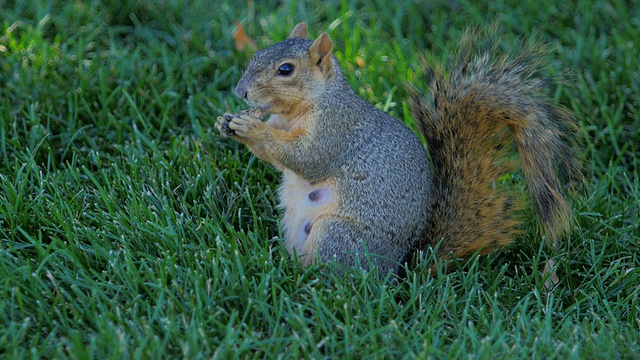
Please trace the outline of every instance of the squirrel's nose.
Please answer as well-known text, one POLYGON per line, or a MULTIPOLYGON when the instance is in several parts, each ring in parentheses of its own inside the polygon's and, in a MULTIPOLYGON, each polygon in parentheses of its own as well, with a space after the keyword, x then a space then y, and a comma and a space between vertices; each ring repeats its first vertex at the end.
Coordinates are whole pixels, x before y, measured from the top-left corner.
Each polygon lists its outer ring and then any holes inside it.
POLYGON ((248 91, 246 86, 244 86, 242 80, 236 87, 235 92, 237 96, 243 99, 246 99, 248 94, 248 91))

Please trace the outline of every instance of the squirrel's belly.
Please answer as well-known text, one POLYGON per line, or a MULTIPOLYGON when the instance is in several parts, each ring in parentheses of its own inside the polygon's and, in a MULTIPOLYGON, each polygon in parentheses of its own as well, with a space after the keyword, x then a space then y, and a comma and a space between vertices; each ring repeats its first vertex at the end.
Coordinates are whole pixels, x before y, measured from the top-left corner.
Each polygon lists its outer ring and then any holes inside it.
POLYGON ((338 195, 334 185, 330 182, 325 182, 313 184, 289 170, 283 171, 283 181, 280 190, 280 205, 284 210, 283 221, 284 239, 285 247, 292 255, 295 250, 300 255, 304 254, 303 250, 307 239, 313 230, 313 224, 320 216, 333 214, 337 208, 338 202, 338 195))

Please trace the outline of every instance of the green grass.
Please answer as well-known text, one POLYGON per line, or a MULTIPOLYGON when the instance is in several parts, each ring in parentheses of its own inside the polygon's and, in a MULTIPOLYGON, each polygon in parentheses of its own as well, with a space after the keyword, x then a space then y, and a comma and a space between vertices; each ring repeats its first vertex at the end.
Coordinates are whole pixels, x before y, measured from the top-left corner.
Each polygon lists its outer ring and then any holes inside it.
POLYGON ((17 0, 0 3, 0 358, 391 358, 640 358, 640 191, 639 180, 640 130, 640 6, 626 1, 541 2, 537 1, 419 1, 391 6, 388 1, 250 2, 107 1, 36 2, 17 0), (252 55, 234 49, 233 24, 238 19, 261 47, 285 38, 297 21, 308 21, 312 36, 328 30, 350 82, 365 99, 406 121, 406 83, 424 86, 420 78, 423 58, 445 61, 467 27, 499 23, 505 49, 518 47, 522 38, 533 34, 556 49, 551 69, 558 73, 569 72, 567 84, 554 89, 557 100, 574 111, 584 138, 585 192, 570 199, 578 218, 571 238, 556 253, 543 247, 536 222, 528 219, 516 245, 493 255, 475 258, 453 273, 433 278, 426 276, 429 256, 402 280, 382 279, 355 269, 343 279, 323 264, 304 269, 281 247, 277 203, 278 172, 252 157, 243 147, 217 135, 212 126, 216 116, 245 106, 231 92, 252 55), (540 272, 549 257, 556 259, 561 283, 547 292, 540 272))

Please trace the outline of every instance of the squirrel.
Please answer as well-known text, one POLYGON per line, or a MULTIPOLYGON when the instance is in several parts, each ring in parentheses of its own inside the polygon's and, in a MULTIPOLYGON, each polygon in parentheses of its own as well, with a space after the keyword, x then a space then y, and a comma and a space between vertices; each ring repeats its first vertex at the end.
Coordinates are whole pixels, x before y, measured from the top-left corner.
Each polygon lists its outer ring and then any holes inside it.
POLYGON ((544 95, 545 79, 536 75, 541 55, 535 52, 492 60, 492 51, 474 55, 474 36, 464 39, 454 65, 448 73, 440 66, 426 68, 432 97, 423 96, 416 89, 409 89, 411 114, 426 142, 426 150, 418 136, 403 123, 364 100, 350 87, 333 52, 333 42, 326 32, 313 40, 307 39, 307 24, 298 23, 288 38, 255 53, 234 92, 250 105, 250 109, 218 117, 215 126, 222 134, 248 146, 250 151, 283 173, 279 193, 285 248, 305 265, 320 261, 336 261, 348 267, 371 264, 382 273, 399 273, 417 250, 436 247, 436 258, 465 259, 476 253, 485 254, 512 243, 521 222, 517 215, 524 203, 500 185, 502 178, 519 168, 513 154, 516 147, 535 211, 548 241, 553 244, 569 232, 572 215, 563 184, 578 172, 574 143, 575 125, 569 112, 552 104, 544 95))

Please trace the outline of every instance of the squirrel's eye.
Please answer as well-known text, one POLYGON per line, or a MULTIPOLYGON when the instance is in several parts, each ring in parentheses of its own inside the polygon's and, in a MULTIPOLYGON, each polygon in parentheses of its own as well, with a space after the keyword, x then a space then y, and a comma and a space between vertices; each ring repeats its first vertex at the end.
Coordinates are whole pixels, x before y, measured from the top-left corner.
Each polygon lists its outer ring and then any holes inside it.
POLYGON ((281 65, 280 66, 277 71, 277 75, 286 76, 287 76, 293 73, 294 69, 295 68, 293 64, 289 63, 285 63, 281 65))

